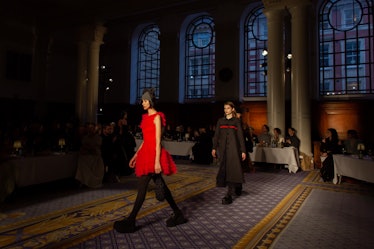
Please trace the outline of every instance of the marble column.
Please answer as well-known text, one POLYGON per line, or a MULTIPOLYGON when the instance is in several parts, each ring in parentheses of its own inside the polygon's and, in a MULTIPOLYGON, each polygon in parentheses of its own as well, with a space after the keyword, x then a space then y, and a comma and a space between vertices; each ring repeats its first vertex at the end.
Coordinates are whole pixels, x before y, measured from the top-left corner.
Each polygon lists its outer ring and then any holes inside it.
POLYGON ((301 141, 300 152, 303 152, 308 155, 312 155, 311 126, 311 118, 310 93, 311 91, 309 79, 309 64, 312 63, 309 53, 309 49, 311 45, 308 38, 310 30, 308 18, 310 18, 309 3, 298 2, 288 7, 291 14, 292 38, 292 57, 291 80, 291 118, 292 126, 297 130, 297 134, 301 141))
POLYGON ((284 8, 274 8, 272 9, 265 9, 264 13, 267 18, 268 28, 268 42, 267 47, 268 51, 267 60, 268 71, 267 82, 267 111, 268 125, 272 128, 278 127, 283 131, 285 131, 285 87, 284 44, 284 31, 283 27, 284 23, 284 16, 285 12, 284 8))

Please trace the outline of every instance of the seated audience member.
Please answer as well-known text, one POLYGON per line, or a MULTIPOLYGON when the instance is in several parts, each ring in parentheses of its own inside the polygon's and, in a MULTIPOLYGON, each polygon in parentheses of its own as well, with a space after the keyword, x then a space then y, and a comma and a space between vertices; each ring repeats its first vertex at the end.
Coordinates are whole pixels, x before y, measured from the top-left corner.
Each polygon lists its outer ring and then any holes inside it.
POLYGON ((200 128, 199 131, 199 136, 195 144, 192 149, 193 150, 194 160, 192 160, 196 163, 203 164, 210 164, 213 162, 213 158, 211 154, 213 143, 212 139, 208 133, 207 133, 205 128, 200 128))
POLYGON ((187 141, 191 141, 194 139, 192 139, 194 135, 194 131, 191 126, 187 126, 186 130, 184 134, 184 140, 187 141))
POLYGON ((273 130, 272 145, 276 146, 274 147, 279 147, 284 145, 284 138, 281 133, 281 129, 279 128, 274 128, 273 130))
POLYGON ((257 137, 254 133, 253 135, 253 128, 248 125, 247 123, 243 123, 243 130, 245 145, 247 152, 247 156, 245 160, 244 162, 243 160, 243 171, 246 172, 253 172, 255 171, 255 167, 254 169, 253 164, 250 157, 250 153, 252 153, 256 142, 257 142, 257 137))
POLYGON ((258 135, 258 138, 260 146, 269 146, 271 143, 272 136, 269 132, 269 130, 270 130, 268 125, 264 124, 262 127, 262 133, 258 135))
POLYGON ((169 123, 166 127, 164 132, 163 133, 163 139, 164 139, 168 141, 175 140, 176 138, 176 134, 172 129, 169 123))
POLYGON ((300 144, 300 140, 297 136, 296 134, 296 130, 294 128, 290 127, 289 129, 288 127, 288 136, 286 137, 284 146, 289 147, 294 147, 298 150, 299 150, 300 144))
POLYGON ((337 154, 341 153, 341 146, 338 135, 337 131, 333 128, 330 128, 326 130, 325 135, 322 139, 321 142, 320 150, 322 154, 322 156, 326 156, 330 154, 337 154))
POLYGON ((358 138, 358 134, 356 130, 355 130, 352 129, 347 131, 347 138, 344 142, 344 147, 345 153, 350 154, 358 154, 358 149, 357 151, 358 144, 362 143, 362 140, 358 138))
POLYGON ((82 138, 81 145, 79 153, 78 160, 77 170, 75 178, 83 185, 93 188, 101 187, 102 185, 104 174, 104 164, 101 155, 101 148, 102 138, 98 134, 95 128, 95 124, 89 123, 91 124, 87 124, 87 134, 82 138))
POLYGON ((251 138, 252 136, 253 146, 255 147, 259 142, 258 136, 254 133, 254 128, 250 126, 249 127, 249 131, 251 138))
POLYGON ((103 179, 107 182, 119 182, 119 169, 116 160, 116 142, 117 138, 114 134, 113 126, 110 124, 104 124, 103 127, 102 133, 102 137, 101 154, 104 162, 105 168, 105 179, 103 179))
POLYGON ((135 170, 129 167, 129 162, 135 153, 135 151, 136 143, 135 138, 131 133, 127 124, 127 122, 119 122, 119 126, 118 133, 114 135, 118 138, 114 141, 115 152, 114 150, 114 163, 118 169, 120 175, 131 175, 134 171, 135 170))
POLYGON ((247 152, 248 153, 254 152, 253 151, 254 143, 253 138, 250 127, 245 123, 243 123, 243 132, 245 144, 247 152))
POLYGON ((337 154, 341 153, 341 148, 340 143, 337 132, 334 128, 330 128, 326 130, 324 139, 322 137, 320 149, 321 153, 321 157, 325 158, 322 163, 322 166, 320 170, 320 174, 322 178, 325 182, 327 181, 331 181, 334 177, 334 171, 333 154, 337 154))

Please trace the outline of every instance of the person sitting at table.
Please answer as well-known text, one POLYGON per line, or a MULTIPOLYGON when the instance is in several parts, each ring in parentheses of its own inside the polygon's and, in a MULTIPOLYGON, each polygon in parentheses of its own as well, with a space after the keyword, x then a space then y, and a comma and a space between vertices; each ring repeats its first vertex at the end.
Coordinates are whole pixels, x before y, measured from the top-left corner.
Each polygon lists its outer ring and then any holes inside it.
POLYGON ((246 172, 256 172, 253 164, 255 163, 251 161, 250 154, 251 153, 253 152, 253 149, 256 143, 258 143, 257 136, 252 132, 254 131, 253 127, 250 127, 247 123, 243 123, 243 133, 245 142, 245 146, 247 151, 247 155, 246 159, 243 164, 243 171, 246 172))
POLYGON ((176 139, 176 134, 172 129, 170 125, 171 124, 168 124, 165 129, 163 133, 163 139, 167 141, 171 141, 176 139))
POLYGON ((90 123, 86 125, 87 127, 87 133, 82 139, 78 159, 77 169, 76 173, 75 178, 81 184, 93 188, 101 187, 102 185, 104 174, 104 164, 101 155, 101 147, 102 139, 95 128, 95 124, 90 123))
POLYGON ((320 170, 320 174, 322 178, 325 182, 330 181, 332 181, 334 177, 334 169, 333 154, 340 154, 341 152, 341 146, 338 135, 336 129, 332 128, 328 128, 325 133, 325 136, 322 138, 321 143, 320 149, 321 153, 321 157, 324 158, 321 169, 320 170))
POLYGON ((358 149, 357 151, 358 144, 362 143, 362 140, 358 138, 358 134, 356 130, 352 129, 351 129, 347 131, 347 139, 343 141, 345 142, 343 144, 345 153, 350 154, 358 154, 358 149))
POLYGON ((205 128, 200 128, 199 131, 199 136, 196 141, 195 145, 192 148, 194 158, 193 162, 200 164, 210 164, 213 162, 213 158, 211 154, 213 144, 212 139, 207 132, 205 128))
POLYGON ((104 181, 112 183, 119 182, 119 171, 120 171, 116 161, 116 143, 117 137, 112 133, 114 132, 113 127, 111 124, 104 124, 103 126, 102 135, 102 139, 101 152, 105 167, 105 176, 104 181))
POLYGON ((285 140, 284 146, 287 147, 294 147, 299 151, 300 144, 300 140, 297 136, 296 133, 296 129, 292 128, 294 127, 289 127, 291 128, 288 128, 288 135, 285 140))
POLYGON ((265 146, 265 147, 269 146, 271 142, 272 136, 269 132, 270 130, 268 125, 264 124, 262 127, 262 133, 258 135, 259 145, 261 146, 265 146))
POLYGON ((282 133, 280 128, 274 128, 273 130, 272 145, 275 147, 279 147, 284 145, 284 137, 280 134, 282 133))

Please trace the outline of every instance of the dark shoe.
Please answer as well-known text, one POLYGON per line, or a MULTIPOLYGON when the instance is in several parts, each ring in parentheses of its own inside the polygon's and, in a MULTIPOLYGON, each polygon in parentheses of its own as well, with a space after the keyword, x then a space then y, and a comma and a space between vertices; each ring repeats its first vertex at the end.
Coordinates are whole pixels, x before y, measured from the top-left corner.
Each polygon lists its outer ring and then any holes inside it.
POLYGON ((231 204, 233 202, 232 197, 231 195, 229 195, 225 196, 222 200, 222 204, 225 205, 231 204))
POLYGON ((156 187, 155 188, 155 195, 157 200, 161 202, 165 200, 164 182, 163 182, 161 178, 156 178, 155 183, 156 187))
POLYGON ((134 233, 136 230, 135 221, 130 220, 126 219, 124 219, 120 221, 115 221, 113 226, 116 231, 120 233, 134 233))
POLYGON ((169 219, 167 219, 166 223, 167 227, 172 227, 182 224, 186 223, 187 221, 181 212, 177 212, 179 213, 173 213, 169 219))
POLYGON ((235 193, 238 197, 239 196, 242 194, 242 186, 238 187, 236 187, 235 189, 235 193))

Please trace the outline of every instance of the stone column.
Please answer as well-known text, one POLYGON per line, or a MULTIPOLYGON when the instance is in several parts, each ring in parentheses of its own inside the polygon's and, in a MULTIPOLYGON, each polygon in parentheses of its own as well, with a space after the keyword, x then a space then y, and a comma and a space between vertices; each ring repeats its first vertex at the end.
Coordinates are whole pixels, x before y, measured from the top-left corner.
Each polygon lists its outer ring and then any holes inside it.
POLYGON ((309 55, 309 49, 312 45, 308 39, 311 28, 308 26, 310 15, 310 5, 306 2, 301 2, 294 1, 294 4, 291 5, 289 9, 292 17, 291 21, 292 31, 292 56, 291 79, 292 79, 291 86, 291 116, 292 126, 297 130, 297 134, 301 141, 300 150, 308 155, 312 155, 311 126, 311 118, 310 93, 311 91, 309 79, 309 64, 313 63, 309 55))
POLYGON ((89 56, 88 68, 87 73, 88 71, 87 94, 87 121, 96 123, 97 121, 98 96, 99 80, 99 55, 101 42, 92 41, 90 45, 89 50, 89 56))
POLYGON ((78 62, 77 64, 78 68, 77 73, 77 84, 76 95, 75 106, 76 114, 79 119, 81 123, 83 123, 87 121, 86 112, 86 106, 87 78, 87 62, 88 54, 87 43, 83 41, 79 41, 78 44, 78 59, 77 57, 78 62))
POLYGON ((267 18, 268 28, 268 42, 267 46, 268 51, 267 60, 268 71, 267 82, 267 113, 268 123, 271 128, 279 127, 283 131, 285 131, 285 87, 284 46, 284 29, 283 29, 285 9, 283 8, 274 8, 272 9, 265 9, 264 12, 267 18))
POLYGON ((78 76, 76 104, 76 110, 81 122, 97 122, 97 117, 99 82, 99 65, 100 47, 103 42, 103 37, 106 31, 106 28, 100 24, 93 26, 89 26, 83 27, 80 31, 80 36, 81 40, 78 44, 79 55, 78 56, 78 76))

